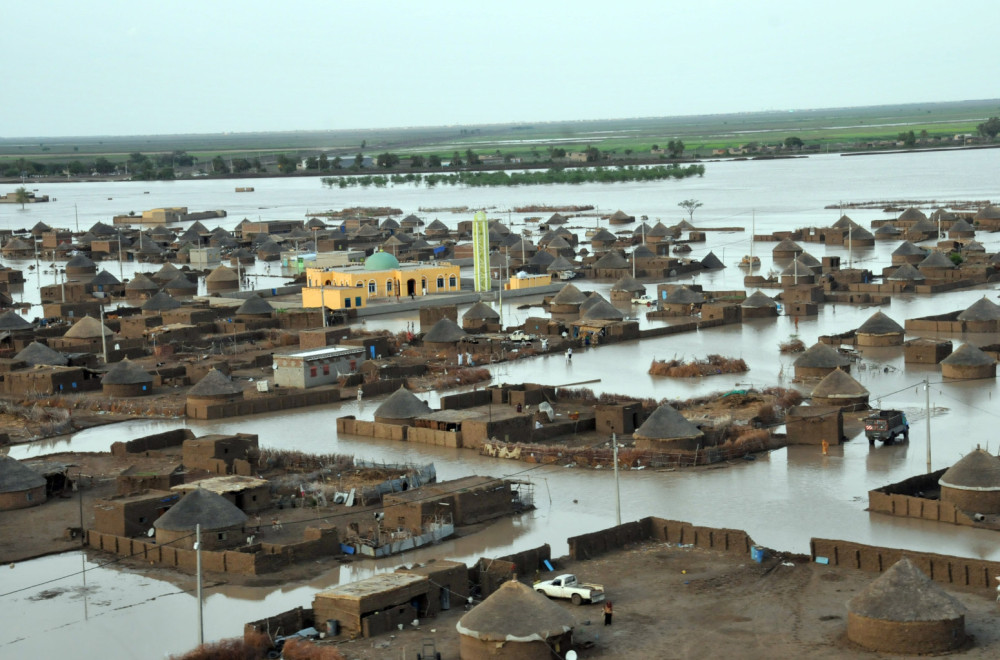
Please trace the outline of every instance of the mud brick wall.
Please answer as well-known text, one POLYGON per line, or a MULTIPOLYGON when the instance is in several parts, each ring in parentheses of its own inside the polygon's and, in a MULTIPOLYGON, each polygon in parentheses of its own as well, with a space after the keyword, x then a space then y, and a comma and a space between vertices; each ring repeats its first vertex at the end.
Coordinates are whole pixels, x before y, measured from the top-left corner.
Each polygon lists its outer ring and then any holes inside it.
POLYGON ((177 429, 142 437, 126 442, 116 442, 111 445, 111 455, 122 458, 128 454, 144 453, 148 451, 156 451, 167 447, 180 446, 184 441, 195 437, 193 432, 189 429, 177 429))
POLYGON ((542 566, 542 562, 546 560, 551 560, 551 548, 547 543, 541 546, 498 558, 514 565, 517 572, 522 575, 529 576, 533 575, 542 566))
POLYGON ((623 547, 628 544, 642 541, 651 537, 649 527, 638 521, 626 523, 604 530, 569 538, 569 556, 574 559, 590 559, 623 547))
POLYGON ((748 555, 754 542, 744 531, 731 529, 696 526, 690 523, 653 517, 648 517, 637 521, 568 539, 570 557, 574 559, 589 559, 631 544, 651 539, 680 544, 689 544, 706 549, 748 555))
POLYGON ((993 589, 997 583, 995 578, 1000 575, 1000 562, 996 562, 865 545, 845 541, 813 538, 810 542, 811 555, 814 560, 818 557, 826 557, 831 565, 858 569, 871 572, 881 572, 887 570, 905 555, 932 579, 942 583, 993 589))
POLYGON ((446 431, 417 427, 393 427, 397 429, 405 430, 398 439, 427 444, 457 448, 463 447, 463 434, 460 432, 446 431))
POLYGON ((445 396, 440 398, 440 406, 442 410, 449 409, 464 409, 489 404, 491 400, 491 392, 485 389, 469 392, 445 396))
POLYGON ((914 518, 959 524, 971 524, 972 520, 958 509, 953 503, 900 494, 892 494, 874 490, 869 492, 869 511, 884 513, 897 516, 914 518))
POLYGON ((306 627, 315 626, 314 614, 312 608, 298 607, 282 613, 253 622, 246 623, 244 627, 244 635, 255 632, 264 633, 270 636, 286 635, 291 634, 306 627))

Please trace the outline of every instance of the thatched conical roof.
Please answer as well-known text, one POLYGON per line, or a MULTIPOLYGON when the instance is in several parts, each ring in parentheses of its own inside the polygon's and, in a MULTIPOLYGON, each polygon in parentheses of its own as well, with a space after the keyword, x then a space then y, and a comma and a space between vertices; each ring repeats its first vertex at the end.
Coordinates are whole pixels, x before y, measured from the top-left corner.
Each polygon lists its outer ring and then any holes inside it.
POLYGON ((568 217, 564 216, 557 212, 550 216, 546 222, 546 224, 552 225, 563 224, 567 223, 568 217))
POLYGON ((106 270, 102 270, 89 281, 92 286, 113 286, 121 284, 120 280, 106 270))
POLYGON ((932 251, 925 259, 918 264, 918 268, 922 269, 931 268, 945 268, 954 269, 957 265, 943 253, 939 251, 932 251))
POLYGON ((136 273, 132 279, 125 284, 125 289, 129 291, 154 291, 159 289, 159 285, 143 273, 136 273))
POLYGON ((166 262, 158 271, 151 276, 151 279, 155 282, 162 284, 171 281, 180 274, 180 270, 170 262, 166 262))
POLYGON ((546 267, 554 261, 557 258, 549 252, 542 250, 537 252, 528 260, 528 264, 537 267, 542 268, 546 267))
POLYGON ((579 290, 575 285, 568 283, 552 298, 552 304, 565 305, 580 305, 586 301, 587 297, 584 293, 579 290))
POLYGON ((1000 206, 993 205, 989 205, 980 209, 974 216, 974 220, 991 220, 1000 219, 1000 206))
POLYGON ((966 321, 985 321, 1000 320, 1000 306, 994 303, 984 296, 964 310, 957 316, 957 320, 966 321))
POLYGON ((654 252, 649 247, 643 244, 637 246, 633 249, 631 254, 633 259, 638 258, 651 258, 656 256, 654 252))
POLYGON ((84 339, 100 338, 102 336, 109 337, 113 336, 113 332, 98 320, 88 315, 86 315, 72 326, 63 336, 67 338, 84 339))
POLYGON ((705 269, 716 269, 725 268, 724 264, 711 250, 707 255, 700 260, 701 266, 705 269))
POLYGON ((847 229, 851 227, 858 227, 859 225, 848 216, 844 213, 837 221, 830 226, 836 228, 840 228, 847 229))
POLYGON ((65 267, 68 269, 96 269, 96 263, 84 254, 77 254, 67 261, 65 267))
POLYGON ((169 281, 164 286, 164 290, 179 295, 192 295, 197 292, 198 287, 197 283, 193 282, 185 275, 179 272, 176 277, 169 281))
POLYGON ((589 237, 591 242, 613 243, 617 241, 617 237, 606 229, 602 228, 589 237))
POLYGON ((645 286, 630 275, 626 275, 622 277, 612 286, 611 291, 619 291, 633 293, 645 292, 645 286))
POLYGON ((812 269, 800 258, 796 258, 785 268, 781 271, 781 276, 794 276, 803 277, 812 276, 814 273, 812 269))
POLYGON ((469 337, 468 333, 464 330, 454 321, 449 318, 445 317, 436 322, 424 336, 422 341, 433 343, 455 343, 469 337))
POLYGON ((622 223, 627 222, 631 222, 635 220, 635 216, 628 215, 620 209, 610 216, 609 221, 622 223))
POLYGON ((602 299, 595 304, 591 306, 582 313, 581 318, 585 320, 622 320, 624 316, 623 312, 607 301, 602 299))
POLYGON ((793 252, 796 254, 802 253, 804 250, 800 245, 791 239, 787 238, 782 240, 772 248, 772 253, 777 252, 793 252))
POLYGON ((615 249, 607 252, 593 264, 594 269, 625 269, 629 267, 628 262, 615 249))
POLYGON ((901 622, 922 622, 955 619, 964 616, 966 608, 919 569, 910 559, 904 557, 848 602, 848 608, 851 613, 867 618, 901 622))
POLYGON ((964 219, 960 219, 955 222, 952 225, 948 230, 949 232, 964 233, 974 232, 975 228, 964 219))
POLYGON ((175 299, 168 293, 161 291, 152 296, 141 305, 141 310, 145 312, 161 312, 176 309, 182 306, 180 302, 175 299))
POLYGON ((989 491, 1000 491, 1000 459, 986 451, 978 447, 965 456, 943 473, 939 480, 940 485, 962 490, 989 491))
POLYGON ((560 235, 557 235, 550 240, 546 242, 545 246, 546 248, 563 249, 567 248, 572 249, 572 245, 566 239, 566 238, 560 235))
POLYGON ((922 281, 927 278, 915 267, 911 264, 907 263, 902 265, 895 271, 888 276, 887 279, 893 281, 922 281))
POLYGON ((187 531, 194 531, 197 525, 201 525, 202 532, 223 529, 244 524, 247 519, 247 515, 223 496, 199 487, 191 491, 152 524, 157 529, 180 532, 187 531))
POLYGON ((15 360, 23 361, 30 366, 45 365, 66 366, 69 361, 65 355, 45 345, 38 342, 32 342, 15 355, 15 360))
POLYGON ((794 362, 794 367, 817 368, 835 368, 850 365, 850 360, 839 353, 827 344, 820 343, 816 343, 800 355, 794 362))
POLYGON ((560 255, 561 256, 556 257, 550 262, 546 268, 546 272, 559 272, 567 270, 573 270, 578 266, 565 257, 560 255))
POLYGON ((401 419, 408 419, 430 413, 431 410, 427 403, 415 396, 412 392, 401 386, 380 405, 374 412, 375 418, 401 419))
POLYGON ((870 394, 860 383, 847 373, 838 368, 831 372, 820 381, 812 391, 811 397, 834 398, 853 398, 870 394))
POLYGON ((515 580, 504 583, 480 604, 464 615, 456 625, 457 632, 463 635, 499 645, 515 642, 543 642, 550 638, 560 636, 574 629, 574 618, 563 608, 529 587, 515 580))
POLYGON ((914 256, 918 255, 923 256, 927 254, 927 250, 920 247, 910 241, 904 241, 892 252, 892 256, 914 256))
POLYGON ((645 438, 662 440, 675 439, 698 438, 704 435, 702 431, 689 421, 680 413, 668 404, 664 404, 659 406, 641 426, 633 434, 645 438))
POLYGON ((900 334, 904 334, 904 328, 888 316, 879 311, 867 319, 856 331, 856 334, 879 335, 900 334))
POLYGON ((909 207, 902 212, 898 217, 898 220, 903 221, 912 221, 917 222, 927 220, 927 216, 920 210, 914 207, 909 207))
POLYGON ((0 493, 14 493, 44 486, 46 482, 45 478, 24 465, 17 460, 4 455, 0 455, 0 493))
POLYGON ((591 292, 587 297, 587 298, 580 306, 580 310, 581 314, 599 302, 603 301, 608 302, 604 296, 597 292, 591 292))
POLYGON ((262 298, 257 294, 253 294, 242 303, 235 313, 238 315, 271 315, 274 311, 273 306, 266 300, 262 298))
POLYGON ((941 365, 958 366, 983 366, 992 364, 996 364, 996 360, 981 350, 970 343, 965 343, 941 361, 941 365))
POLYGON ((694 291, 686 286, 678 286, 667 294, 663 301, 668 304, 696 304, 705 302, 705 297, 702 293, 694 291))
POLYGON ((938 230, 937 225, 928 219, 925 218, 918 221, 909 228, 911 232, 930 234, 937 234, 938 230))
POLYGON ((494 321, 499 321, 500 317, 499 313, 484 302, 480 301, 475 304, 463 314, 463 319, 473 320, 494 321))
POLYGON ((206 277, 206 283, 222 283, 227 282, 236 283, 239 281, 239 277, 235 270, 224 265, 220 265, 209 273, 206 277))
POLYGON ((0 314, 0 331, 11 331, 28 330, 34 328, 33 324, 29 322, 19 315, 15 310, 12 309, 0 314))
POLYGON ((153 380, 153 376, 146 372, 142 367, 126 358, 112 366, 101 379, 102 385, 114 384, 116 385, 139 384, 152 384, 153 380))
POLYGON ((897 236, 902 233, 901 230, 889 223, 881 225, 874 231, 874 236, 897 236))
POLYGON ((757 308, 777 308, 777 302, 759 290, 758 290, 749 296, 741 303, 741 307, 750 309, 757 308))
POLYGON ((242 394, 242 388, 223 373, 217 369, 213 368, 194 385, 189 391, 188 395, 192 397, 242 394))

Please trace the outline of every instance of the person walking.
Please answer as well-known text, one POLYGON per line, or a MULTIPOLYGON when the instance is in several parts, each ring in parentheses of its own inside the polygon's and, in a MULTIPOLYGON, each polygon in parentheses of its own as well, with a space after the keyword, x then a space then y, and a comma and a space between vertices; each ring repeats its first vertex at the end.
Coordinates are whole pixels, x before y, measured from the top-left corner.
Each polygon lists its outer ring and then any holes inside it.
POLYGON ((604 619, 604 625, 608 626, 612 625, 613 606, 611 601, 606 601, 603 609, 604 619))

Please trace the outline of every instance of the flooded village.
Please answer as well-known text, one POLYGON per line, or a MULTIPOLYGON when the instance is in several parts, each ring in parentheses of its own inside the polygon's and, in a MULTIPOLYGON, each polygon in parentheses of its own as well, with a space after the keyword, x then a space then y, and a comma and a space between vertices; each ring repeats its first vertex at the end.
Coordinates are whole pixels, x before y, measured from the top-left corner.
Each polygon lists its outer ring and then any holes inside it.
POLYGON ((261 179, 238 195, 231 182, 51 184, 48 203, 0 213, 0 454, 0 589, 19 609, 0 643, 5 653, 43 654, 48 640, 99 639, 125 628, 106 651, 127 658, 144 644, 177 658, 200 643, 233 637, 272 656, 310 651, 345 658, 569 658, 656 657, 668 645, 682 655, 869 657, 953 652, 980 659, 997 655, 996 601, 1000 580, 1000 450, 991 433, 1000 345, 1000 206, 990 176, 997 158, 992 151, 863 157, 814 156, 794 162, 708 164, 704 179, 662 184, 559 186, 543 191, 432 190, 410 185, 336 193, 311 182, 261 179), (920 177, 927 158, 950 167, 933 186, 920 177), (891 160, 898 179, 878 179, 891 160), (90 202, 82 223, 71 206, 90 202), (696 212, 677 203, 704 200, 696 212))

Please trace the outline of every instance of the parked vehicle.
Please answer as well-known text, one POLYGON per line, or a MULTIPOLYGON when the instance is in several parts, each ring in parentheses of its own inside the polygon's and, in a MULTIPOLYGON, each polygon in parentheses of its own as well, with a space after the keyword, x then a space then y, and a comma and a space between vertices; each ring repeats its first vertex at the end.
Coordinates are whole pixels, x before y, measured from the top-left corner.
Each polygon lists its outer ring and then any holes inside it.
POLYGON ((638 305, 651 306, 656 304, 656 300, 647 296, 641 296, 639 297, 632 298, 631 303, 634 305, 638 305))
POLYGON ((568 598, 576 605, 580 605, 584 603, 596 603, 604 600, 605 596, 603 585, 584 583, 579 582, 574 574, 564 574, 550 580, 546 580, 535 583, 534 587, 537 592, 552 598, 568 598))
POLYGON ((887 445, 892 444, 896 436, 902 435, 904 441, 908 441, 909 425, 904 413, 898 410, 880 410, 865 418, 865 432, 870 445, 874 445, 876 440, 881 441, 887 445))
POLYGON ((575 278, 577 274, 575 271, 569 270, 565 270, 560 272, 559 272, 558 276, 560 280, 567 281, 565 280, 570 280, 575 278))

